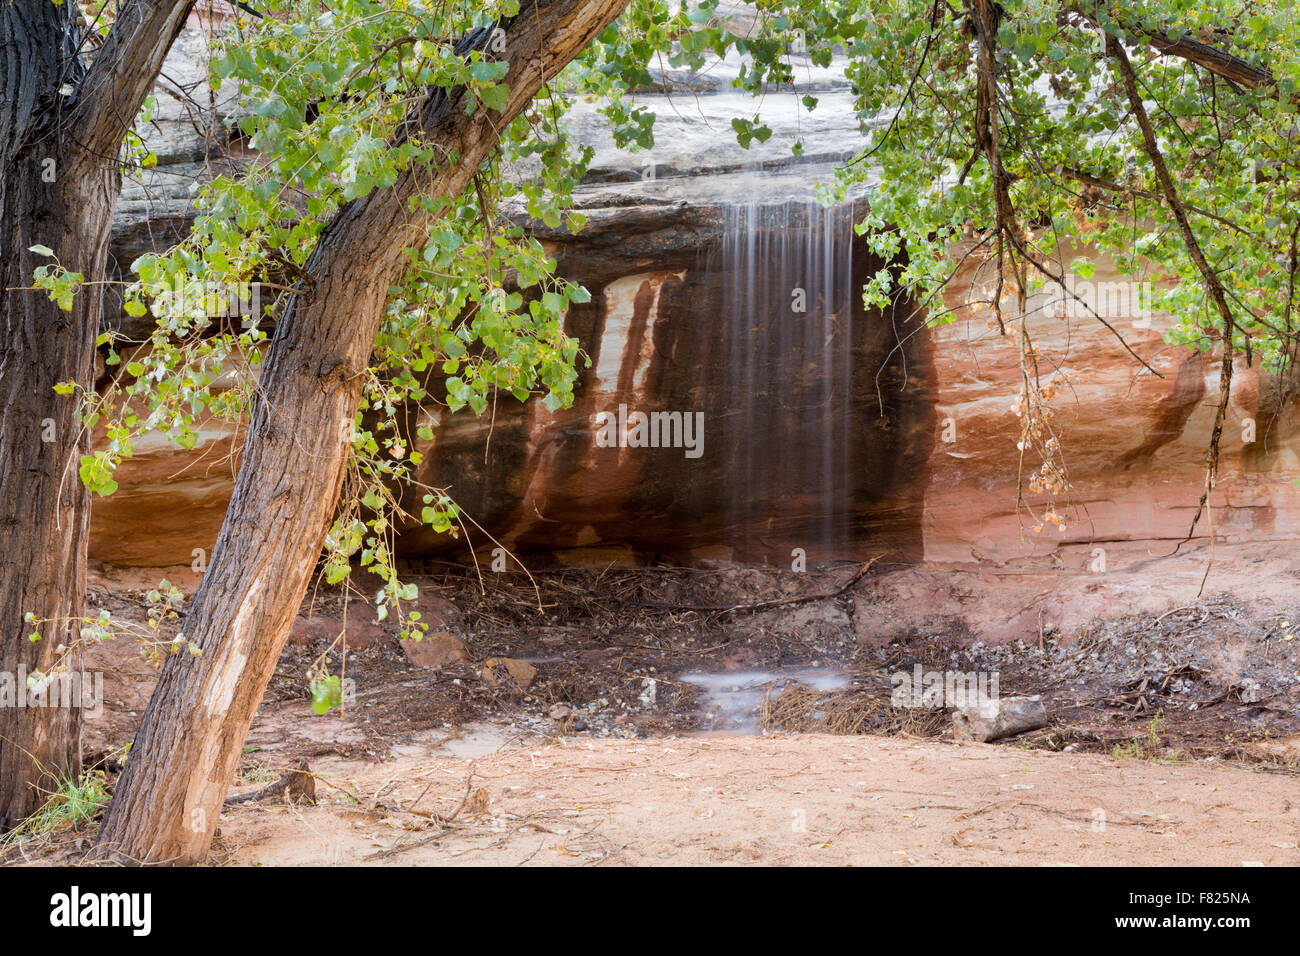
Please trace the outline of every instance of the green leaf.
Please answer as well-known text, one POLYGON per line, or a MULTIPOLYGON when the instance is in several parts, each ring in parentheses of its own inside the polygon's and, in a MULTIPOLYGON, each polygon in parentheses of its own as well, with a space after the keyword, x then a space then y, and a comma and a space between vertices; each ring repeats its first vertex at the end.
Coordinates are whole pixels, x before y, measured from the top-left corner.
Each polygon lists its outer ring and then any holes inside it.
POLYGON ((509 88, 503 84, 494 84, 496 85, 482 87, 479 91, 479 96, 483 103, 490 108, 499 112, 505 109, 509 101, 509 88))
POLYGON ((497 81, 503 79, 508 71, 509 63, 502 61, 481 60, 472 64, 469 71, 472 78, 477 81, 485 83, 497 81))

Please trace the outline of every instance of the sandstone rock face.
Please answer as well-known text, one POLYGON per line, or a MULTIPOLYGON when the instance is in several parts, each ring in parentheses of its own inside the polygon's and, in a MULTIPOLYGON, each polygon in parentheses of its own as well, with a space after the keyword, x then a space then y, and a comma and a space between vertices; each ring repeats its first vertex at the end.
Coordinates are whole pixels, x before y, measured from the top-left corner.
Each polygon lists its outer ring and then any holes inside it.
MULTIPOLYGON (((958 310, 956 322, 928 330, 911 302, 882 311, 865 309, 855 289, 880 266, 850 231, 865 196, 828 211, 814 204, 815 184, 832 182, 834 163, 859 136, 849 87, 838 68, 808 70, 822 104, 811 117, 781 103, 763 106, 772 139, 742 151, 728 131, 731 116, 753 113, 753 102, 726 87, 735 63, 720 66, 707 82, 666 73, 643 98, 657 113, 657 147, 635 155, 617 151, 592 106, 579 105, 570 121, 573 138, 594 148, 595 160, 577 199, 589 223, 579 234, 528 224, 556 258, 560 273, 585 284, 593 298, 567 317, 591 364, 581 369, 574 407, 556 412, 503 397, 494 412, 449 414, 433 402, 410 416, 434 427, 421 480, 447 491, 487 533, 470 526, 469 546, 486 553, 498 543, 522 555, 572 562, 762 562, 781 566, 889 554, 889 560, 1007 561, 1030 554, 1081 568, 1122 550, 1160 554, 1185 535, 1201 489, 1218 375, 1214 361, 1163 341, 1168 318, 1109 317, 1161 378, 1143 369, 1096 320, 1036 315, 1029 323, 1040 352, 1074 378, 1053 406, 1074 492, 1064 530, 1028 531, 1035 521, 1016 508, 1019 366, 1015 339, 995 336, 980 317, 958 310), (637 413, 660 416, 670 447, 637 447, 637 413), (796 139, 805 145, 801 161, 790 158, 796 139)), ((149 566, 202 563, 221 525, 241 436, 213 421, 193 454, 150 443, 118 471, 119 491, 94 508, 92 556, 108 564, 149 566)), ((1288 539, 1300 533, 1299 436, 1276 383, 1239 360, 1214 505, 1214 530, 1230 539, 1288 539)), ((123 268, 146 248, 162 248, 189 229, 188 184, 214 150, 237 158, 218 120, 230 106, 221 103, 199 137, 178 108, 165 118, 152 206, 141 189, 125 192, 115 227, 113 253, 123 268)), ((466 556, 466 542, 411 528, 399 542, 405 556, 466 556)), ((970 260, 948 290, 947 309, 959 309, 980 277, 981 262, 970 260)), ((198 69, 197 35, 169 59, 168 74, 198 69)), ((1110 265, 1099 259, 1096 281, 1119 281, 1110 265)), ((116 312, 109 323, 144 338, 116 312)))
MULTIPOLYGON (((540 403, 501 405, 493 418, 429 413, 435 439, 419 448, 425 455, 424 484, 443 488, 510 550, 587 549, 604 555, 612 547, 630 559, 713 559, 789 564, 797 548, 811 561, 855 555, 863 542, 918 557, 923 479, 934 422, 924 389, 898 388, 910 371, 914 384, 927 381, 928 360, 923 339, 898 344, 892 314, 864 310, 855 290, 878 265, 852 238, 852 209, 779 202, 732 205, 708 211, 719 227, 697 232, 693 246, 654 253, 647 262, 590 248, 601 236, 556 245, 561 269, 592 291, 592 302, 572 311, 568 325, 592 361, 581 373, 574 407, 549 414, 540 403)), ((677 212, 641 218, 642 233, 619 232, 632 248, 674 228, 677 212)), ((445 548, 447 542, 417 530, 403 540, 413 553, 445 548)))
MULTIPOLYGON (((929 333, 936 371, 935 407, 941 429, 931 457, 923 527, 925 557, 941 561, 998 560, 1057 552, 1068 565, 1103 572, 1107 550, 1165 554, 1187 535, 1205 480, 1205 456, 1218 400, 1219 358, 1166 343, 1162 334, 1173 325, 1169 315, 1132 309, 1107 315, 1108 320, 1157 375, 1143 368, 1096 318, 1035 314, 1028 320, 1034 341, 1049 366, 1070 373, 1073 384, 1052 403, 1073 489, 1065 529, 1032 534, 1033 519, 1015 509, 1019 423, 1012 409, 1017 396, 1018 352, 1014 337, 1003 338, 986 327, 986 316, 968 316, 929 333)), ((1238 359, 1221 448, 1221 477, 1211 500, 1215 532, 1226 541, 1293 539, 1300 533, 1300 440, 1293 410, 1281 399, 1283 383, 1238 359)), ((971 265, 950 288, 947 305, 955 309, 970 298, 978 267, 971 265)), ((1108 258, 1090 254, 1097 267, 1094 283, 1123 283, 1108 258)), ((1202 518, 1195 544, 1206 543, 1209 529, 1202 518)), ((1065 261, 1091 251, 1061 250, 1065 261)))
POLYGON ((232 490, 238 451, 242 442, 229 424, 212 420, 200 429, 200 441, 194 452, 185 452, 158 436, 138 443, 135 457, 123 463, 118 473, 121 487, 114 495, 96 502, 91 514, 91 557, 105 564, 124 567, 185 565, 200 573, 205 569, 232 490))

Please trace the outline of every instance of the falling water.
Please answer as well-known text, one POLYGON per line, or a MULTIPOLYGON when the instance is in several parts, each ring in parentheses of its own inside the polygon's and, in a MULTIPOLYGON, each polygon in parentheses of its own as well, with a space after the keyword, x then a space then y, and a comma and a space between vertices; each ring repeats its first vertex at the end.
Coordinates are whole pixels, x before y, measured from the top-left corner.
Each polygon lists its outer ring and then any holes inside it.
POLYGON ((725 431, 729 466, 726 477, 734 549, 739 558, 789 564, 791 548, 803 547, 811 564, 848 547, 849 471, 852 413, 852 320, 856 296, 852 273, 853 205, 825 207, 814 201, 765 204, 753 201, 727 206, 720 252, 723 316, 728 345, 726 384, 729 410, 725 431))

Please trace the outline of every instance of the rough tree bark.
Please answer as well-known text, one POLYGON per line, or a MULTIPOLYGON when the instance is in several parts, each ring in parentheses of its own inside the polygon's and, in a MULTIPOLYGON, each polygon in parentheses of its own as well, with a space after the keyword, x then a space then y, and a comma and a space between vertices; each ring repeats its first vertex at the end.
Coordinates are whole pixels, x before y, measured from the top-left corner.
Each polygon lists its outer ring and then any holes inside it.
MULTIPOLYGON (((44 291, 31 291, 33 268, 52 261, 28 251, 34 244, 49 247, 64 267, 94 282, 103 278, 113 206, 121 186, 117 155, 123 137, 154 80, 191 3, 128 3, 119 11, 118 21, 88 71, 81 64, 75 4, 35 0, 7 0, 0 12, 0 309, 4 325, 0 351, 0 399, 4 421, 0 434, 0 670, 17 682, 37 668, 48 672, 60 656, 56 648, 65 641, 72 650, 63 663, 78 670, 79 658, 68 621, 82 615, 90 500, 78 474, 79 459, 90 447, 80 426, 77 399, 55 394, 54 384, 68 380, 91 390, 102 297, 97 285, 75 296, 72 311, 62 312, 44 291), (27 612, 41 621, 42 641, 31 643, 27 612)), ((0 704, 0 832, 11 827, 38 806, 54 778, 80 773, 80 711, 75 707, 20 707, 0 704)))
MULTIPOLYGON (((414 197, 452 195, 464 189, 499 139, 499 130, 528 104, 536 92, 620 13, 628 0, 534 0, 516 17, 503 21, 510 98, 501 114, 481 108, 466 116, 464 90, 434 95, 421 105, 417 116, 425 140, 449 159, 439 170, 410 170, 392 186, 348 204, 327 228, 306 267, 315 280, 312 295, 294 297, 279 320, 267 356, 230 507, 182 631, 202 648, 201 656, 178 655, 168 660, 147 710, 98 837, 95 854, 128 862, 187 864, 201 861, 206 855, 246 735, 303 598, 335 510, 350 449, 351 428, 359 403, 361 382, 385 308, 388 288, 398 280, 406 263, 402 247, 423 243, 429 221, 410 208, 414 197)), ((457 49, 487 48, 493 31, 484 29, 466 38, 457 49)))
MULTIPOLYGON (((89 382, 92 370, 97 296, 78 296, 72 313, 61 312, 45 293, 28 291, 35 266, 48 261, 27 250, 36 243, 51 247, 75 271, 88 271, 103 260, 104 248, 82 230, 70 228, 69 203, 78 201, 57 178, 65 144, 59 141, 57 118, 60 84, 72 49, 71 6, 37 2, 7 4, 0 13, 3 45, 3 173, 0 177, 0 307, 5 334, 0 346, 0 401, 4 402, 0 444, 0 669, 17 680, 36 669, 50 670, 64 632, 54 625, 43 629, 49 637, 36 645, 26 640, 25 611, 44 619, 64 619, 80 613, 84 576, 83 554, 66 544, 85 537, 89 515, 86 491, 77 478, 76 463, 83 448, 73 403, 52 391, 57 381, 89 382)), ((0 709, 0 829, 7 829, 36 808, 48 776, 80 773, 79 710, 23 708, 8 700, 0 709)), ((90 219, 103 219, 92 195, 90 219)))

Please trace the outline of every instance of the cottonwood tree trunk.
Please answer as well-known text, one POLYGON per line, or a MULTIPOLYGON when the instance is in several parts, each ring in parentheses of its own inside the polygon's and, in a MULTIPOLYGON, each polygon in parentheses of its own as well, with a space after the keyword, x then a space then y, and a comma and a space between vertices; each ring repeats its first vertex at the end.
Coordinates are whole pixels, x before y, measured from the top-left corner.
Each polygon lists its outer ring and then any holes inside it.
MULTIPOLYGON (((295 297, 278 321, 266 360, 230 507, 182 631, 202 648, 202 656, 179 655, 168 660, 148 707, 98 837, 96 855, 146 863, 192 864, 205 858, 245 738, 303 598, 335 510, 349 454, 363 376, 386 305, 388 288, 399 280, 406 263, 402 247, 424 244, 428 218, 409 209, 412 197, 452 195, 464 189, 498 140, 498 131, 526 106, 536 92, 619 14, 628 0, 533 0, 514 19, 503 21, 510 98, 502 114, 481 108, 466 116, 464 90, 432 96, 417 114, 426 141, 455 160, 440 170, 408 170, 393 186, 348 204, 326 230, 305 269, 315 279, 312 295, 295 297)), ((461 42, 459 52, 488 47, 492 32, 484 29, 461 42)))
MULTIPOLYGON (((75 296, 71 311, 62 311, 44 291, 31 291, 34 268, 55 262, 30 251, 31 246, 47 246, 65 268, 95 282, 103 279, 113 206, 121 186, 117 154, 128 123, 134 118, 189 7, 189 3, 126 3, 89 72, 79 61, 75 4, 35 0, 5 0, 0 13, 0 311, 4 325, 0 351, 0 610, 0 677, 19 685, 35 669, 48 672, 57 662, 79 671, 75 618, 82 616, 90 498, 79 477, 79 458, 89 450, 89 437, 80 426, 78 398, 56 394, 54 384, 67 381, 93 391, 95 340, 99 330, 102 298, 100 286, 92 285, 75 296), (43 635, 39 643, 28 640, 34 630, 43 635)), ((17 707, 18 698, 0 697, 0 833, 37 808, 56 778, 80 773, 79 707, 17 707)))
MULTIPOLYGON (((0 438, 0 669, 9 682, 24 683, 25 674, 54 667, 57 646, 69 638, 65 620, 81 615, 89 509, 88 495, 78 476, 78 461, 85 448, 74 401, 56 394, 52 387, 61 380, 91 385, 100 296, 77 295, 72 312, 62 312, 44 291, 27 291, 35 266, 51 262, 29 251, 37 243, 53 249, 68 268, 91 276, 102 273, 111 205, 108 182, 83 190, 58 168, 67 161, 57 125, 59 91, 71 51, 70 4, 59 7, 47 2, 5 4, 3 11, 3 76, 8 94, 2 107, 4 161, 0 184, 0 310, 4 324, 0 352, 0 400, 3 404, 0 438), (25 612, 51 624, 25 624, 25 612), (33 644, 27 636, 38 627, 44 639, 33 644)), ((17 696, 0 698, 0 831, 9 828, 38 807, 55 777, 80 773, 79 709, 19 707, 17 696)))

